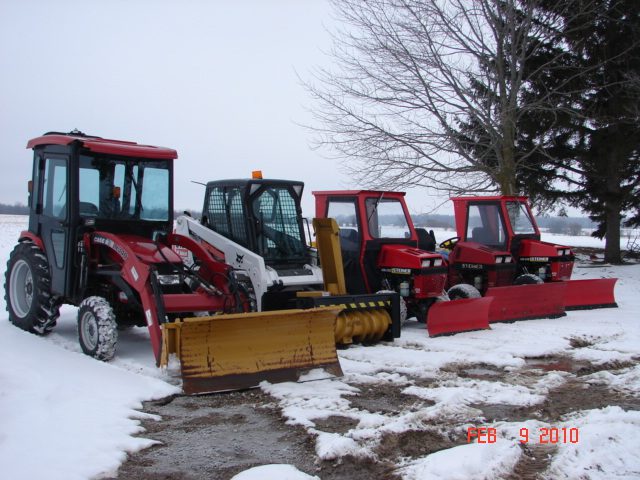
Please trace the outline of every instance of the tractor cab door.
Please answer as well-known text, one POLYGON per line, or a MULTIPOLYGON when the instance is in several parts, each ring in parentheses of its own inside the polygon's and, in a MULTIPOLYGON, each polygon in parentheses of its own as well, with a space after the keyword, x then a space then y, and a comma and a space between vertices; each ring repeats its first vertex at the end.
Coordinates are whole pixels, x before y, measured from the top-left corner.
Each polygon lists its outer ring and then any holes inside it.
POLYGON ((73 243, 69 233, 71 224, 72 206, 70 200, 69 178, 70 172, 68 155, 45 152, 36 152, 36 158, 34 175, 35 185, 34 198, 35 202, 32 206, 32 218, 36 221, 30 227, 40 238, 43 242, 49 265, 51 278, 51 291, 56 295, 66 296, 70 285, 73 243))
POLYGON ((417 248, 417 236, 412 229, 412 222, 403 199, 389 193, 382 192, 372 196, 364 196, 360 198, 361 208, 366 220, 366 233, 362 257, 362 267, 366 276, 369 292, 372 293, 384 288, 382 282, 383 278, 380 272, 379 259, 384 244, 417 248))
POLYGON ((515 257, 519 257, 520 242, 525 239, 531 239, 540 240, 540 233, 536 223, 535 218, 528 205, 524 200, 506 200, 504 204, 505 215, 504 216, 507 221, 507 228, 509 232, 509 244, 507 249, 512 252, 515 257))
POLYGON ((361 264, 362 224, 358 214, 357 203, 356 197, 337 197, 335 198, 329 198, 326 215, 327 218, 334 218, 338 224, 340 244, 343 261, 343 266, 345 277, 346 289, 351 294, 361 294, 368 293, 361 264))
POLYGON ((501 206, 499 202, 481 202, 475 203, 473 202, 469 204, 464 240, 479 243, 483 245, 503 250, 507 247, 508 239, 508 233, 502 211, 501 206))

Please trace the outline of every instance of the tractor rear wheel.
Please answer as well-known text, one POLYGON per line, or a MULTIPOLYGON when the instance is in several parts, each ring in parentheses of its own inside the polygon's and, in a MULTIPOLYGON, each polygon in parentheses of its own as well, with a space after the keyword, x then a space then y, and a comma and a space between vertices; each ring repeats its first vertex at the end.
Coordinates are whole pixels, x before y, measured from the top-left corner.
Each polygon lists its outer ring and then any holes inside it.
POLYGON ((474 286, 469 284, 461 283, 462 284, 455 285, 448 290, 447 294, 450 300, 464 299, 475 298, 480 298, 481 296, 480 292, 474 286))
POLYGON ((105 361, 111 360, 114 356, 118 337, 117 325, 115 315, 111 306, 107 300, 102 297, 94 296, 84 299, 81 303, 78 310, 78 332, 79 342, 84 353, 97 359, 105 361))
POLYGON ((51 297, 51 280, 47 258, 43 252, 34 244, 30 242, 21 242, 13 249, 8 260, 5 278, 5 299, 10 321, 19 328, 34 333, 42 335, 49 333, 53 328, 59 315, 59 307, 51 297))
POLYGON ((534 274, 520 274, 514 281, 514 285, 540 284, 545 282, 540 277, 534 274))

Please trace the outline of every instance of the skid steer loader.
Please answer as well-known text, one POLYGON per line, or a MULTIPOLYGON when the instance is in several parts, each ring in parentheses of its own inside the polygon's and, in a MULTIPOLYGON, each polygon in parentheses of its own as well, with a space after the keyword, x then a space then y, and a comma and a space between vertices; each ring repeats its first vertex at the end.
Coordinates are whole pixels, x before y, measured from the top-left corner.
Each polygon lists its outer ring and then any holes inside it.
MULTIPOLYGON (((485 196, 481 197, 453 197, 457 236, 443 242, 441 246, 451 251, 449 257, 452 268, 449 278, 450 284, 469 283, 489 295, 505 297, 510 305, 503 305, 500 310, 494 310, 495 320, 513 317, 540 316, 544 314, 560 316, 565 310, 616 307, 614 292, 615 278, 605 279, 571 280, 575 257, 570 247, 541 241, 541 235, 528 203, 527 196, 485 196), (512 285, 533 284, 526 289, 501 286, 512 285), (486 261, 492 257, 505 260, 486 261)), ((498 306, 498 302, 494 302, 494 308, 498 306)))
POLYGON ((314 191, 317 219, 334 218, 338 224, 339 248, 344 261, 344 274, 347 291, 354 293, 368 293, 383 290, 395 291, 400 295, 407 309, 407 316, 414 316, 421 322, 425 322, 430 336, 489 328, 488 315, 491 299, 466 299, 453 302, 447 301, 445 290, 448 269, 447 262, 440 253, 435 253, 435 238, 432 232, 415 228, 407 209, 403 192, 360 190, 314 191), (434 317, 431 313, 434 309, 440 313, 434 317))
POLYGON ((10 321, 21 329, 44 335, 55 327, 61 304, 78 305, 78 336, 83 352, 104 361, 114 357, 119 327, 128 325, 147 326, 157 366, 166 366, 172 353, 180 360, 185 393, 200 393, 253 387, 263 380, 276 381, 297 379, 298 375, 314 368, 323 368, 330 374, 341 375, 334 342, 334 325, 339 309, 326 308, 253 313, 253 288, 229 266, 190 238, 173 233, 173 164, 177 156, 176 150, 90 136, 74 130, 69 133, 51 132, 29 141, 27 147, 34 150, 33 175, 29 185, 29 228, 21 234, 8 262, 5 283, 5 298, 10 321), (197 260, 191 268, 186 268, 176 251, 187 252, 197 260))
MULTIPOLYGON (((341 260, 338 256, 324 262, 322 269, 318 264, 317 252, 308 245, 306 238, 310 233, 309 225, 303 219, 300 205, 304 184, 299 181, 264 179, 259 171, 255 171, 253 178, 211 181, 206 186, 202 218, 197 220, 188 215, 180 216, 176 222, 176 232, 197 242, 219 260, 232 266, 245 284, 250 286, 250 300, 260 312, 285 309, 335 306, 341 310, 336 321, 335 340, 337 344, 348 345, 354 342, 373 343, 382 340, 392 340, 400 336, 400 300, 394 292, 336 292, 324 284, 323 269, 342 270, 341 260)), ((182 252, 187 266, 196 265, 188 252, 182 252)))

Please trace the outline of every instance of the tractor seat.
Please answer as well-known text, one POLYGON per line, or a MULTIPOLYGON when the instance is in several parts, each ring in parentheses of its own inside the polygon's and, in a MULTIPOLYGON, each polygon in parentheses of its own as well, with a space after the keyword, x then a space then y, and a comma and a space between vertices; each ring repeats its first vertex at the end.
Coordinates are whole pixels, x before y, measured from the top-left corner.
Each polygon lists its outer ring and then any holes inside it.
POLYGON ((79 210, 80 216, 90 217, 94 217, 98 216, 99 211, 97 207, 97 206, 92 203, 88 202, 80 202, 79 205, 79 210))
POLYGON ((340 241, 341 249, 347 251, 355 251, 359 250, 359 234, 357 230, 349 228, 339 228, 339 237, 340 241))
POLYGON ((495 236, 491 232, 491 231, 484 227, 475 227, 472 231, 471 241, 486 245, 497 244, 495 236))

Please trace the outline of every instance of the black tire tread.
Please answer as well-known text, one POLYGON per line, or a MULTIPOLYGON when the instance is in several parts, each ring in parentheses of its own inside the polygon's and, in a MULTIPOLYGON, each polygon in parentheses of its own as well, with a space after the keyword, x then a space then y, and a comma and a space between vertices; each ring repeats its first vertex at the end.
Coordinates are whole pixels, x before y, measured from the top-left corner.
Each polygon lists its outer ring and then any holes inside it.
POLYGON ((16 245, 10 254, 5 275, 5 300, 6 308, 9 314, 9 320, 18 327, 29 332, 41 335, 48 334, 55 327, 59 314, 59 306, 51 294, 51 279, 47 257, 37 245, 30 241, 24 241, 16 245), (34 293, 30 312, 23 318, 18 317, 12 309, 9 292, 11 271, 15 263, 20 259, 24 260, 30 267, 34 285, 34 293))
POLYGON ((448 297, 452 300, 459 299, 480 298, 481 296, 480 292, 472 285, 463 283, 452 286, 447 293, 448 297))
POLYGON ((113 309, 109 303, 105 298, 97 296, 86 297, 80 304, 78 311, 78 336, 79 342, 84 353, 99 360, 106 361, 111 360, 115 355, 118 337, 118 332, 116 318, 113 309), (83 342, 80 325, 82 317, 89 310, 96 319, 98 326, 98 339, 96 347, 92 350, 83 342))

